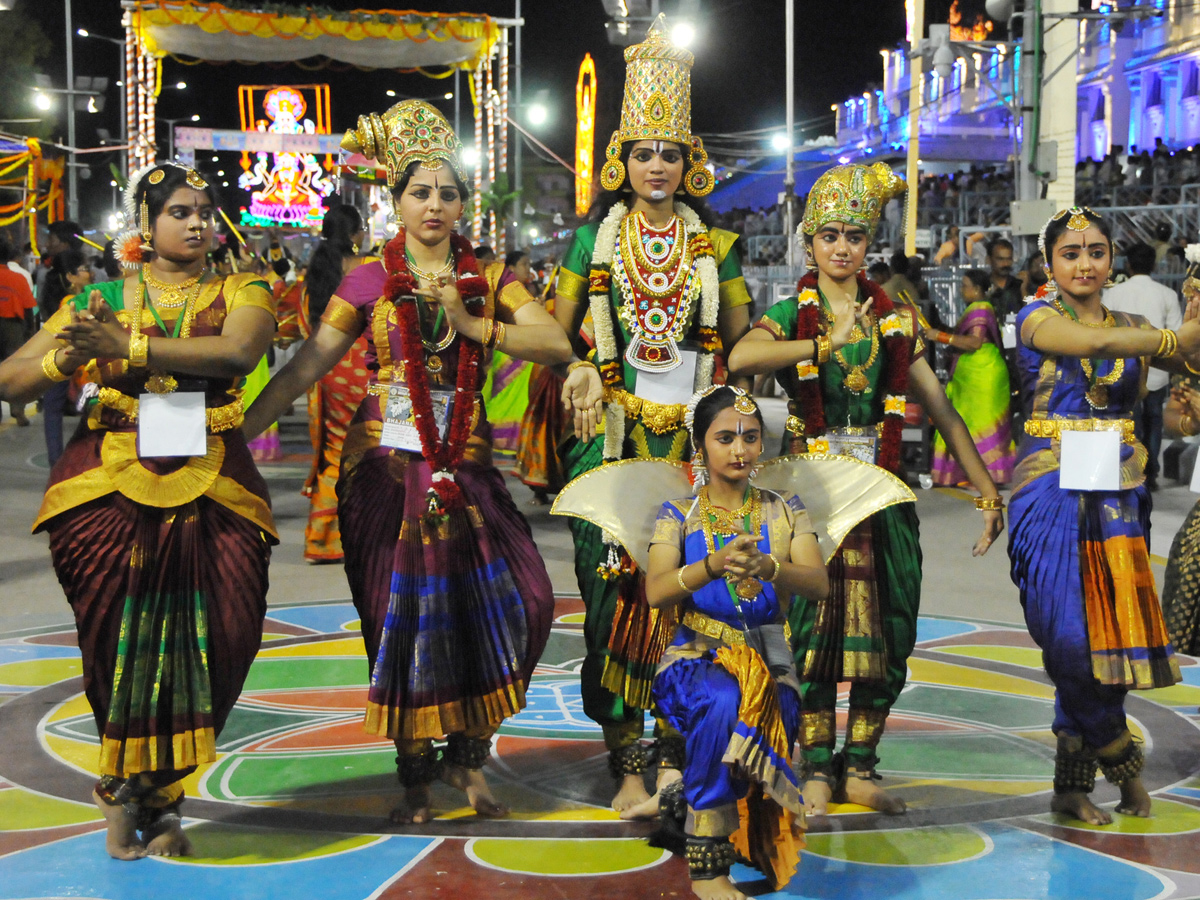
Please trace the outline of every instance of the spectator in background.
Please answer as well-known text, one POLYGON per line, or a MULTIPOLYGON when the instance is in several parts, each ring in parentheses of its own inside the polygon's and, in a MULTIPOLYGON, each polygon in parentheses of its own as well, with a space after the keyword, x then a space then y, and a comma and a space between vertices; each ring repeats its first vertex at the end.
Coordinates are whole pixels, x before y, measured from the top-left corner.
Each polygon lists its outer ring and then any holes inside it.
POLYGON ((992 305, 996 319, 1001 324, 1005 323, 1010 315, 1014 315, 1021 309, 1023 298, 1022 286, 1017 278, 1012 275, 1014 260, 1013 244, 1005 238, 997 238, 987 245, 987 262, 989 269, 990 286, 986 295, 987 301, 992 305))
POLYGON ((24 278, 32 296, 34 285, 31 273, 32 270, 27 268, 23 265, 24 259, 24 255, 18 253, 16 248, 8 237, 0 237, 0 243, 8 244, 8 257, 7 268, 24 278))
POLYGON ((879 261, 869 266, 866 273, 868 279, 882 286, 889 281, 891 277, 891 273, 889 265, 885 262, 879 261))
MULTIPOLYGON (((1154 281, 1150 276, 1155 266, 1155 249, 1143 242, 1130 247, 1125 253, 1130 279, 1104 291, 1104 303, 1109 309, 1143 315, 1154 328, 1177 330, 1182 323, 1181 306, 1175 291, 1154 281)), ((1145 472, 1149 490, 1156 490, 1163 423, 1163 411, 1168 392, 1170 379, 1168 374, 1156 368, 1150 368, 1146 377, 1146 394, 1133 410, 1136 436, 1146 447, 1149 457, 1145 472)))
POLYGON ((478 260, 481 271, 496 260, 497 256, 495 250, 489 245, 485 244, 481 244, 474 248, 475 257, 478 260))
POLYGON ((1161 222, 1155 225, 1154 232, 1154 239, 1151 245, 1155 254, 1155 259, 1154 263, 1155 267, 1159 266, 1163 261, 1171 245, 1171 240, 1172 230, 1170 224, 1166 222, 1161 222))
POLYGON ((223 277, 233 274, 234 270, 233 260, 234 258, 227 246, 221 246, 212 251, 210 258, 212 267, 215 272, 223 277))
POLYGON ((1036 251, 1028 257, 1023 269, 1017 276, 1021 283, 1023 296, 1027 298, 1035 294, 1048 280, 1044 267, 1044 256, 1040 251, 1036 251))
POLYGON ((83 243, 80 237, 81 227, 73 221, 65 220, 48 225, 48 235, 43 256, 34 278, 37 289, 36 295, 39 302, 39 311, 42 324, 57 310, 57 303, 53 303, 53 308, 49 310, 45 301, 44 288, 47 277, 58 255, 68 249, 78 251, 82 250, 83 243))
POLYGON ((951 226, 947 232, 946 240, 941 244, 934 257, 934 265, 939 266, 946 266, 955 264, 959 258, 959 248, 960 230, 958 226, 951 226))
MULTIPOLYGON (((5 359, 21 347, 36 328, 36 303, 31 289, 29 274, 20 268, 13 270, 11 266, 16 251, 13 246, 5 237, 0 239, 0 275, 0 361, 5 359)), ((10 411, 18 426, 24 427, 30 425, 23 406, 10 403, 10 411)))
POLYGON ((916 285, 909 279, 910 267, 910 261, 905 255, 903 250, 898 250, 892 256, 890 262, 891 276, 884 282, 880 282, 882 288, 891 300, 895 303, 899 302, 916 307, 919 297, 916 285))
MULTIPOLYGON (((46 309, 52 315, 57 312, 64 299, 86 289, 93 281, 91 268, 80 249, 67 249, 56 253, 52 267, 48 272, 39 295, 39 308, 46 318, 46 309)), ((69 380, 54 383, 42 396, 44 434, 50 466, 54 466, 63 453, 63 420, 71 384, 69 380)))

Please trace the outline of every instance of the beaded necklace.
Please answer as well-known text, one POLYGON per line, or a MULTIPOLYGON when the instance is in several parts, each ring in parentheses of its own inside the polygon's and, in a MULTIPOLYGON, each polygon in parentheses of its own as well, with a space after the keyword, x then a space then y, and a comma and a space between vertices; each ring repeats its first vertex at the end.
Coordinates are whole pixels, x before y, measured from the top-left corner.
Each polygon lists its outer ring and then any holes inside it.
MULTIPOLYGON (((835 353, 833 357, 845 374, 843 384, 846 389, 856 394, 861 394, 869 389, 870 381, 866 373, 877 359, 880 347, 879 333, 873 318, 868 316, 866 324, 871 340, 870 350, 867 360, 859 365, 853 365, 848 362, 844 354, 845 347, 835 353)), ((818 294, 820 298, 822 318, 826 326, 826 333, 833 328, 834 317, 829 301, 818 287, 818 294)), ((866 336, 856 321, 850 337, 850 344, 863 340, 866 336)))
MULTIPOLYGON (((1095 377, 1094 372, 1096 365, 1090 358, 1080 357, 1080 366, 1088 382, 1088 388, 1085 394, 1085 400, 1093 409, 1106 409, 1109 404, 1109 386, 1117 382, 1124 373, 1125 360, 1121 358, 1114 359, 1112 369, 1108 375, 1095 377)), ((1062 301, 1061 296, 1056 296, 1051 303, 1060 313, 1078 323, 1094 328, 1110 328, 1116 326, 1115 318, 1107 308, 1101 306, 1101 310, 1104 315, 1104 320, 1101 324, 1081 322, 1076 312, 1062 301)))
MULTIPOLYGON (((730 511, 711 505, 707 484, 699 491, 698 504, 707 552, 711 554, 717 550, 716 535, 732 536, 745 532, 752 534, 757 538, 761 532, 762 522, 761 492, 751 485, 743 504, 738 509, 730 511)), ((736 604, 737 598, 749 600, 758 596, 762 589, 762 583, 752 577, 738 582, 735 588, 728 586, 736 604)))

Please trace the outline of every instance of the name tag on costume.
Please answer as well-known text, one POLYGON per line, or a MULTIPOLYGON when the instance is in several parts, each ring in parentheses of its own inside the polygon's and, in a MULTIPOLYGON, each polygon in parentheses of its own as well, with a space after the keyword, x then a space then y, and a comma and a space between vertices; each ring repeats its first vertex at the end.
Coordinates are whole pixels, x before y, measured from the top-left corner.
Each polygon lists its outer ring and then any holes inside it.
POLYGON ((1121 440, 1120 433, 1115 431, 1065 431, 1061 433, 1060 488, 1068 490, 1091 491, 1116 491, 1120 489, 1120 456, 1121 440))
MULTIPOLYGON (((381 445, 410 452, 423 452, 410 395, 407 387, 403 385, 389 385, 387 397, 383 410, 383 421, 380 441, 381 445)), ((444 437, 453 406, 454 391, 430 391, 435 426, 439 436, 444 437)))
POLYGON ((869 464, 875 464, 877 457, 877 437, 873 435, 856 435, 827 433, 826 438, 829 444, 829 454, 847 456, 869 464))
POLYGON ((699 352, 692 350, 679 350, 680 364, 666 372, 648 372, 640 369, 637 374, 634 394, 638 397, 655 403, 666 404, 685 404, 689 402, 695 390, 694 386, 699 352))
POLYGON ((205 456, 207 452, 207 441, 205 407, 205 394, 201 392, 175 392, 166 394, 142 393, 139 398, 138 419, 138 457, 160 457, 205 456))

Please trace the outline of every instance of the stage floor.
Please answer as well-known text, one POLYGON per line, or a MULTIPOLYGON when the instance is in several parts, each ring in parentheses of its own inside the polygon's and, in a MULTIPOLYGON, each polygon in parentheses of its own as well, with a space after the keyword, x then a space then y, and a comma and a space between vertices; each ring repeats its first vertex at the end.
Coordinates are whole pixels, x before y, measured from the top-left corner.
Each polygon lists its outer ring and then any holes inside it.
MULTIPOLYGON (((0 731, 5 737, 0 772, 0 898, 94 897, 98 900, 160 900, 165 896, 279 898, 293 892, 329 900, 485 897, 489 900, 691 897, 685 863, 645 844, 650 825, 622 823, 608 807, 612 789, 600 730, 582 714, 577 670, 583 656, 582 607, 578 599, 559 597, 554 633, 531 687, 526 710, 501 728, 488 769, 498 798, 513 810, 506 821, 479 820, 450 788, 435 787, 436 820, 425 826, 391 827, 386 816, 399 795, 391 746, 360 729, 368 673, 354 609, 347 601, 271 607, 263 647, 218 746, 219 760, 188 779, 185 819, 196 857, 116 862, 104 854, 101 821, 89 799, 98 746, 94 723, 81 692, 79 655, 71 627, 50 627, 0 639, 0 731)), ((1200 664, 1183 657, 1184 684, 1131 695, 1127 705, 1135 734, 1146 742, 1146 782, 1156 801, 1152 819, 1118 816, 1111 827, 1083 827, 1047 812, 1053 771, 1052 692, 1042 672, 1039 653, 1023 629, 962 619, 922 617, 908 682, 881 747, 883 782, 908 802, 909 814, 889 819, 854 807, 835 807, 830 816, 812 820, 798 876, 776 893, 750 868, 734 867, 741 888, 761 898, 1091 900, 1100 897, 1147 900, 1200 896, 1200 664)), ((1101 780, 1096 797, 1110 808, 1116 791, 1101 780)))

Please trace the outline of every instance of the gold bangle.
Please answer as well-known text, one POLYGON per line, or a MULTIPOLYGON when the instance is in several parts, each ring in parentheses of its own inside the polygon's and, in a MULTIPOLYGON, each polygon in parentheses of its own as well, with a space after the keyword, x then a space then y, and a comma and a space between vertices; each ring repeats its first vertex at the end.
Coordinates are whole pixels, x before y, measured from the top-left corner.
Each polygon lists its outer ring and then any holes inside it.
POLYGON ((588 360, 579 360, 572 363, 567 367, 567 373, 569 374, 578 368, 586 366, 587 367, 595 368, 595 364, 588 360))
POLYGON ((1200 376, 1200 370, 1195 369, 1191 364, 1191 363, 1185 360, 1185 367, 1187 371, 1196 376, 1200 376))
POLYGON ((128 360, 130 367, 146 367, 148 363, 148 336, 144 334, 138 334, 130 336, 128 360))
POLYGON ((832 339, 827 335, 817 335, 814 341, 816 353, 816 362, 819 366, 829 361, 832 353, 832 339))
POLYGON ((781 564, 777 557, 772 552, 765 555, 767 555, 774 564, 774 570, 770 578, 766 578, 762 579, 764 582, 773 584, 779 576, 781 569, 781 564))
POLYGON ((1002 497, 989 498, 979 497, 974 499, 975 509, 982 511, 1001 511, 1006 507, 1002 497))
POLYGON ((58 366, 56 362, 56 357, 57 353, 60 348, 55 348, 48 351, 43 357, 41 363, 41 367, 44 375, 52 382, 61 382, 69 380, 73 373, 65 373, 58 366))
POLYGON ((505 323, 496 320, 495 324, 494 337, 492 345, 494 349, 499 349, 504 341, 506 328, 505 323))
POLYGON ((494 327, 494 319, 485 316, 482 320, 482 328, 480 342, 482 346, 489 347, 494 327))
POLYGON ((688 594, 693 594, 694 590, 689 588, 686 584, 683 578, 683 573, 686 568, 686 565, 677 570, 676 576, 679 587, 688 594))
POLYGON ((1200 426, 1190 414, 1183 414, 1180 420, 1180 431, 1185 436, 1195 436, 1200 433, 1200 426))
POLYGON ((1169 358, 1175 355, 1178 348, 1178 338, 1175 332, 1169 329, 1160 329, 1160 344, 1154 356, 1158 358, 1169 358))

